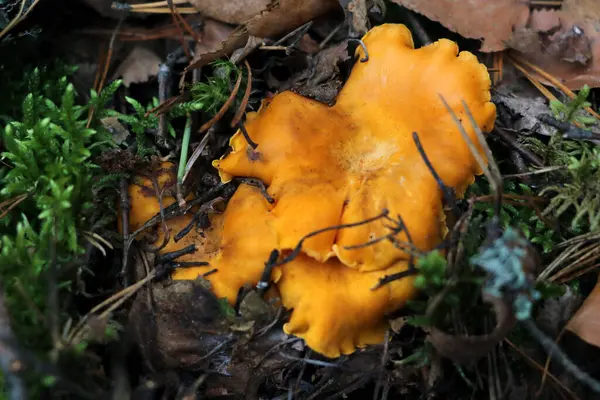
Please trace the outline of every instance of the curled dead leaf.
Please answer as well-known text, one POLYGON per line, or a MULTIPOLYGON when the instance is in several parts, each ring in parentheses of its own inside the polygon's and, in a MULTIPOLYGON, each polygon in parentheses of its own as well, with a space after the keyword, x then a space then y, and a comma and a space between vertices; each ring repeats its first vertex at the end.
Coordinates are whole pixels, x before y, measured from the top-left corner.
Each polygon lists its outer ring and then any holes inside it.
MULTIPOLYGON (((594 0, 564 0, 562 8, 555 11, 541 11, 532 14, 532 18, 527 26, 515 32, 515 37, 509 43, 510 47, 522 53, 524 58, 559 79, 564 85, 573 90, 579 90, 585 83, 591 87, 600 87, 600 3, 594 0)), ((535 76, 543 83, 549 84, 542 76, 535 76)))
POLYGON ((598 317, 600 314, 600 279, 592 291, 575 314, 566 325, 566 329, 574 333, 587 343, 595 346, 600 347, 600 320, 598 317))
POLYGON ((429 331, 429 340, 439 353, 443 356, 457 363, 466 364, 474 362, 483 357, 497 345, 516 324, 516 320, 512 312, 511 305, 502 299, 483 294, 483 300, 493 306, 496 317, 496 325, 494 329, 491 333, 485 335, 463 336, 448 334, 434 327, 429 331))
POLYGON ((338 65, 349 59, 347 46, 349 42, 345 41, 339 44, 323 50, 310 59, 310 63, 309 67, 297 75, 291 78, 290 81, 283 85, 279 90, 286 90, 289 88, 300 95, 331 105, 333 104, 338 93, 342 86, 342 81, 339 76, 339 69, 338 65))
POLYGON ((130 324, 135 340, 151 369, 155 371, 180 368, 207 368, 210 358, 206 356, 218 346, 223 346, 223 352, 228 348, 222 345, 232 340, 232 334, 228 331, 226 321, 221 312, 219 302, 209 289, 195 281, 175 282, 171 285, 165 286, 158 284, 139 292, 130 310, 130 324))
MULTIPOLYGON (((268 38, 289 32, 307 22, 339 7, 337 0, 281 0, 275 4, 270 0, 268 7, 247 18, 244 23, 230 33, 228 37, 210 49, 197 48, 194 58, 187 69, 199 68, 217 59, 228 55, 247 44, 249 37, 268 38)), ((253 3, 254 10, 260 7, 253 3)), ((241 5, 245 2, 237 2, 241 5)), ((217 15, 215 19, 221 19, 217 15)))
POLYGON ((272 37, 289 32, 298 27, 335 9, 339 9, 339 4, 337 0, 279 0, 278 5, 274 6, 250 19, 246 24, 247 29, 250 35, 258 37, 272 37))
POLYGON ((243 24, 258 14, 268 9, 273 1, 271 0, 239 0, 233 1, 211 0, 189 0, 189 3, 195 7, 200 13, 208 17, 230 24, 238 25, 243 24))
POLYGON ((439 22, 449 29, 467 38, 479 39, 483 41, 481 50, 485 52, 501 51, 507 48, 506 42, 512 37, 514 28, 525 25, 529 16, 529 8, 526 2, 519 0, 469 0, 465 1, 445 0, 426 1, 418 0, 392 0, 394 2, 423 15, 432 20, 439 22))
POLYGON ((234 27, 209 18, 205 20, 201 36, 201 40, 196 44, 195 51, 196 54, 205 54, 214 52, 219 50, 223 42, 227 40, 231 36, 235 29, 234 27))
POLYGON ((142 83, 146 82, 152 77, 157 76, 162 59, 151 50, 142 46, 135 46, 129 54, 117 68, 112 79, 122 78, 124 86, 128 87, 133 83, 142 83))

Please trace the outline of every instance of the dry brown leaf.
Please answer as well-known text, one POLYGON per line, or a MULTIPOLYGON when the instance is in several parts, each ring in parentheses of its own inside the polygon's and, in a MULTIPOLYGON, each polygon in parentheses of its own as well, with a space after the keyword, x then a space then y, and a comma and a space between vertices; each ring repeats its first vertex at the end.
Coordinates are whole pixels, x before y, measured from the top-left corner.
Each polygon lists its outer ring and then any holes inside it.
POLYGON ((483 40, 481 51, 487 52, 501 51, 507 47, 506 42, 512 37, 513 29, 525 25, 529 16, 529 8, 526 2, 519 0, 466 0, 462 1, 450 0, 391 0, 394 2, 421 14, 432 20, 437 21, 449 29, 467 38, 483 40))
POLYGON ((501 341, 516 324, 516 320, 512 312, 511 306, 502 299, 483 294, 483 300, 493 306, 496 317, 496 325, 493 331, 488 334, 467 336, 459 335, 454 335, 443 332, 435 327, 431 328, 428 338, 440 355, 460 364, 466 364, 474 362, 485 356, 501 341))
MULTIPOLYGON (((596 0, 564 0, 561 8, 553 10, 546 9, 530 11, 527 2, 520 0, 467 0, 463 1, 447 0, 426 1, 422 0, 392 0, 439 23, 467 38, 483 39, 481 51, 486 52, 500 51, 509 48, 522 52, 524 58, 540 67, 563 82, 569 89, 578 90, 585 84, 593 87, 600 87, 600 2, 596 0)), ((540 76, 535 76, 544 83, 550 84, 540 76)))
POLYGON ((351 29, 351 37, 359 37, 365 34, 369 28, 369 25, 366 0, 339 0, 340 3, 344 9, 348 23, 351 29))
MULTIPOLYGON (((266 10, 259 12, 247 20, 246 25, 241 25, 231 32, 230 36, 223 40, 211 50, 207 51, 197 47, 195 56, 187 69, 199 68, 219 58, 229 55, 235 50, 244 46, 248 41, 249 37, 267 38, 289 32, 307 22, 339 7, 337 0, 281 0, 275 5, 269 4, 266 10)), ((245 1, 237 1, 241 4, 245 1)))
POLYGON ((331 11, 340 8, 339 4, 337 0, 280 0, 279 5, 271 8, 257 15, 247 22, 246 26, 249 33, 253 36, 266 38, 275 36, 289 32, 305 23, 310 21, 331 11))
POLYGON ((234 27, 212 19, 206 19, 204 23, 201 39, 196 45, 195 50, 195 54, 205 54, 214 52, 219 50, 223 43, 231 36, 235 29, 234 27))
POLYGON ((226 23, 238 25, 246 25, 250 35, 261 37, 268 37, 288 32, 308 21, 340 6, 336 0, 237 0, 233 1, 213 0, 190 0, 190 3, 204 15, 226 23))
MULTIPOLYGON (((563 82, 568 87, 573 90, 579 90, 585 83, 591 87, 600 87, 600 3, 596 0, 564 0, 562 8, 556 11, 541 11, 533 14, 528 26, 515 33, 515 40, 511 41, 511 47, 523 53, 524 58, 540 67, 563 82), (560 21, 556 26, 556 19, 560 21), (549 27, 548 31, 543 30, 549 27)), ((538 77, 542 82, 547 83, 542 77, 538 77)))
POLYGON ((202 52, 201 49, 197 48, 193 59, 186 69, 186 71, 198 68, 200 68, 205 65, 220 58, 224 57, 230 54, 235 50, 242 47, 247 43, 249 36, 247 31, 242 25, 233 31, 230 36, 215 47, 215 50, 202 52))
POLYGON ((141 46, 136 46, 133 49, 125 59, 117 68, 112 79, 122 77, 124 86, 128 87, 133 83, 142 83, 147 81, 158 74, 160 64, 162 60, 153 51, 141 46))
POLYGON ((549 32, 560 27, 560 14, 558 10, 545 9, 541 10, 533 10, 531 14, 529 25, 534 31, 539 32, 549 32))
POLYGON ((575 314, 567 324, 566 329, 574 333, 587 343, 595 346, 600 347, 600 278, 592 291, 575 314))
POLYGON ((243 24, 261 12, 268 9, 273 0, 231 0, 227 1, 219 0, 189 0, 189 3, 196 8, 199 12, 208 17, 230 24, 238 25, 243 24))

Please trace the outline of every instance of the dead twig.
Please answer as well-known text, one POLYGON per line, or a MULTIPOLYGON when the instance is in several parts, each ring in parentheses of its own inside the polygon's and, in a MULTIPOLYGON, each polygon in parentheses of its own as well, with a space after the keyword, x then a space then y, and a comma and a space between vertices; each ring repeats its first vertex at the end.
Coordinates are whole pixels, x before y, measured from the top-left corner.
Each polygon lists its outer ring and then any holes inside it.
POLYGON ((222 118, 230 107, 235 99, 239 90, 241 84, 243 73, 240 71, 233 89, 229 97, 214 117, 200 127, 198 133, 202 133, 206 131, 222 118))
MULTIPOLYGON (((102 71, 101 77, 97 89, 96 87, 96 92, 99 93, 102 91, 110 65, 113 53, 114 44, 116 40, 118 32, 119 32, 126 17, 127 13, 123 12, 120 17, 110 39, 106 56, 104 63, 104 67, 102 71)), ((88 116, 86 127, 90 128, 95 111, 93 107, 91 107, 88 116)), ((100 69, 100 63, 99 66, 100 69)))
MULTIPOLYGON (((158 83, 158 93, 159 103, 161 104, 165 103, 170 96, 170 82, 171 72, 177 61, 180 58, 184 55, 184 51, 181 47, 168 55, 164 63, 160 65, 157 77, 158 83)), ((166 139, 167 135, 167 117, 165 113, 159 113, 159 123, 157 133, 157 140, 160 145, 167 147, 167 143, 166 139)))
POLYGON ((245 92, 240 105, 230 124, 231 127, 235 127, 241 120, 245 112, 249 99, 251 93, 252 85, 252 74, 250 66, 247 60, 244 60, 244 64, 246 68, 247 72, 247 83, 246 87, 245 92))
POLYGON ((0 40, 5 36, 19 23, 26 18, 29 14, 39 2, 41 0, 35 0, 27 7, 28 0, 21 0, 19 11, 18 11, 16 16, 0 31, 0 40))

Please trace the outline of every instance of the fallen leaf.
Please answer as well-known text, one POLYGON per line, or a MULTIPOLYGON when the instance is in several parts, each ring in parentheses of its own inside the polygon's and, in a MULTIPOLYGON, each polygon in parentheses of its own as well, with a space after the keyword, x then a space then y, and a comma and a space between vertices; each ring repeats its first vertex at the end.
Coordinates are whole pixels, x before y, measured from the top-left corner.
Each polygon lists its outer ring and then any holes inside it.
POLYGON ((597 315, 600 315, 600 278, 592 291, 575 314, 567 324, 566 329, 574 333, 587 343, 595 346, 600 347, 600 320, 597 315))
POLYGON ((206 50, 202 51, 202 47, 196 49, 194 58, 186 68, 186 72, 189 70, 200 68, 205 65, 220 58, 224 57, 230 54, 235 50, 242 47, 247 43, 249 36, 247 31, 242 25, 233 31, 230 36, 218 44, 215 45, 213 50, 206 50))
POLYGON ((337 0, 279 0, 278 5, 266 10, 249 20, 246 24, 249 33, 253 36, 267 38, 290 32, 294 29, 304 24, 335 9, 339 9, 339 4, 337 0))
MULTIPOLYGON (((560 9, 529 10, 528 3, 520 0, 469 0, 465 1, 445 0, 426 1, 418 0, 392 0, 439 23, 467 38, 483 40, 481 52, 494 52, 512 48, 522 53, 525 59, 537 65, 561 81, 570 89, 578 91, 585 83, 591 87, 600 87, 600 3, 596 0, 564 0, 560 9)), ((543 84, 551 84, 541 76, 534 74, 543 84)))
POLYGON ((204 22, 200 41, 196 44, 195 51, 196 54, 205 54, 214 52, 219 50, 223 42, 227 40, 231 36, 235 29, 234 27, 212 19, 208 18, 204 22))
POLYGON ((231 56, 231 62, 236 63, 236 64, 245 59, 249 54, 255 50, 265 42, 262 38, 258 38, 253 36, 249 36, 245 45, 241 48, 236 49, 231 56))
POLYGON ((112 135, 113 140, 118 145, 122 143, 127 139, 129 135, 129 131, 122 125, 117 117, 105 117, 100 121, 104 128, 108 130, 112 135))
POLYGON ((539 118, 542 115, 546 115, 550 112, 547 104, 547 100, 536 91, 532 90, 533 93, 513 92, 505 85, 501 85, 497 89, 492 98, 493 102, 501 109, 505 108, 507 113, 511 118, 512 129, 521 133, 530 134, 540 134, 550 136, 554 134, 556 130, 541 122, 539 118))
POLYGON ((506 42, 512 37, 514 28, 525 25, 529 16, 529 8, 526 2, 519 0, 466 0, 462 1, 446 0, 425 1, 421 0, 391 0, 394 2, 423 15, 432 20, 439 22, 447 28, 467 38, 483 40, 481 51, 486 52, 492 52, 504 50, 507 46, 506 42))
POLYGON ((369 24, 366 0, 338 0, 345 12, 346 20, 350 28, 350 37, 359 37, 366 33, 369 28, 369 24))
MULTIPOLYGON (((524 58, 530 62, 537 65, 561 81, 572 90, 579 90, 585 83, 591 87, 600 87, 600 2, 593 0, 564 0, 562 8, 552 13, 537 13, 536 18, 531 21, 528 26, 514 33, 522 39, 511 41, 510 46, 522 53, 524 58), (557 18, 561 21, 558 27, 554 27, 547 32, 539 29, 546 22, 540 22, 541 17, 551 20, 547 25, 552 26, 557 18), (526 35, 530 38, 522 40, 526 35)), ((536 76, 542 83, 549 84, 542 76, 536 76)))
POLYGON ((462 335, 454 335, 443 332, 437 328, 431 328, 428 339, 439 353, 443 356, 459 364, 467 364, 478 360, 483 357, 497 345, 516 324, 516 320, 512 312, 511 305, 502 299, 483 294, 483 298, 485 302, 492 304, 496 317, 496 326, 490 334, 466 336, 462 335))
POLYGON ((550 9, 544 9, 540 10, 533 10, 531 14, 530 19, 529 25, 534 31, 547 33, 552 31, 560 27, 560 14, 558 10, 550 9))
POLYGON ((339 64, 349 59, 348 50, 348 42, 345 41, 339 44, 323 50, 315 55, 310 61, 309 67, 296 76, 291 79, 289 83, 283 85, 279 90, 286 90, 290 88, 295 92, 305 97, 311 98, 327 104, 332 105, 338 93, 342 86, 342 82, 339 78, 339 64))
MULTIPOLYGON (((249 37, 266 38, 272 37, 289 32, 307 22, 339 7, 337 0, 281 0, 276 4, 272 1, 268 2, 268 7, 255 12, 259 7, 252 1, 236 1, 238 5, 252 3, 249 14, 255 13, 239 23, 244 23, 231 32, 227 38, 223 39, 209 50, 197 48, 194 58, 186 70, 199 68, 219 58, 229 55, 235 50, 245 46, 248 42, 249 37)), ((202 12, 200 5, 206 3, 204 1, 196 0, 196 7, 202 12)), ((215 15, 215 19, 223 20, 222 17, 215 15)), ((223 2, 219 1, 219 7, 223 7, 223 2)))
POLYGON ((189 3, 196 8, 199 12, 208 17, 230 24, 238 25, 243 24, 263 11, 267 10, 273 2, 273 0, 237 0, 233 1, 213 0, 189 0, 189 3))
POLYGON ((161 58, 152 51, 142 46, 136 46, 117 68, 113 76, 113 80, 122 76, 124 86, 128 87, 133 83, 143 83, 147 81, 158 74, 159 68, 162 61, 161 58))

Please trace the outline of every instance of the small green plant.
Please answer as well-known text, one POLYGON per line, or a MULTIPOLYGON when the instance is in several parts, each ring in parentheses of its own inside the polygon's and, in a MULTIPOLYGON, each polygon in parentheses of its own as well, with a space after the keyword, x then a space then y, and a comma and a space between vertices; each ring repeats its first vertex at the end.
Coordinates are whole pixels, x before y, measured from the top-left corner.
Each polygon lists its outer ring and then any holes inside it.
MULTIPOLYGON (((588 142, 567 139, 563 137, 561 132, 557 132, 546 142, 536 138, 528 137, 523 139, 524 144, 543 158, 547 166, 558 166, 563 168, 548 176, 545 187, 540 190, 539 194, 550 196, 550 202, 543 212, 543 216, 551 216, 560 221, 568 221, 567 225, 576 233, 600 229, 600 197, 599 193, 600 185, 600 153, 596 145, 588 142)), ((550 106, 551 110, 557 119, 567 122, 575 122, 585 127, 598 123, 597 119, 585 113, 583 109, 591 105, 587 100, 590 92, 589 87, 584 86, 579 92, 576 98, 564 104, 557 101, 551 102, 550 106)))
POLYGON ((546 186, 539 195, 551 195, 550 203, 544 211, 544 215, 553 214, 557 219, 570 210, 571 229, 577 232, 587 229, 594 231, 600 228, 600 150, 588 144, 582 143, 582 153, 580 157, 571 156, 559 183, 546 186))
MULTIPOLYGON (((207 78, 207 82, 198 82, 188 86, 189 100, 175 104, 167 111, 166 127, 172 138, 177 135, 172 123, 178 118, 187 117, 193 112, 202 111, 212 117, 229 98, 232 83, 241 71, 231 62, 219 60, 212 63, 213 75, 207 78)), ((112 116, 116 116, 119 120, 127 124, 132 132, 136 135, 137 154, 143 157, 155 153, 155 149, 153 143, 148 136, 148 132, 157 130, 159 126, 159 117, 150 110, 159 106, 159 98, 153 98, 149 105, 143 106, 139 101, 126 96, 126 100, 135 111, 131 114, 124 114, 114 111, 110 112, 112 116)), ((189 142, 189 138, 184 139, 184 148, 189 142)))
MULTIPOLYGON (((502 205, 499 216, 501 225, 504 228, 511 226, 521 231, 529 241, 539 246, 543 253, 549 253, 558 241, 557 233, 543 221, 539 217, 535 209, 531 205, 524 203, 522 207, 504 202, 502 205)), ((479 202, 475 204, 475 212, 471 224, 474 226, 481 226, 484 220, 488 220, 494 216, 494 210, 491 203, 487 202, 479 202)), ((503 193, 511 195, 530 197, 534 197, 534 191, 527 185, 506 180, 504 183, 503 193)), ((465 241, 469 254, 475 254, 479 245, 483 242, 483 231, 479 229, 469 233, 465 241)), ((468 190, 467 197, 476 196, 485 193, 489 190, 489 185, 484 178, 479 178, 468 190)))
POLYGON ((591 103, 587 100, 590 93, 590 89, 588 85, 584 85, 578 93, 576 97, 565 104, 558 100, 554 100, 550 101, 550 108, 556 119, 566 122, 576 122, 586 127, 597 123, 596 118, 585 114, 584 109, 591 106, 591 103))
POLYGON ((106 105, 119 86, 121 81, 114 82, 99 94, 92 91, 88 105, 77 105, 75 89, 66 76, 51 82, 42 80, 40 70, 36 69, 28 78, 28 93, 23 100, 21 109, 2 129, 2 143, 5 149, 2 153, 0 196, 5 211, 0 220, 0 279, 15 332, 22 345, 40 352, 49 349, 52 343, 43 319, 47 305, 46 300, 50 271, 57 275, 57 291, 62 294, 69 289, 70 270, 76 270, 79 257, 84 253, 85 233, 93 224, 93 188, 96 178, 102 175, 102 170, 91 160, 112 145, 110 134, 101 126, 100 119, 109 114, 106 105), (88 114, 93 106, 95 113, 88 128, 88 114))
POLYGON ((462 304, 472 304, 478 295, 474 297, 472 293, 477 293, 477 290, 473 291, 473 286, 478 287, 483 280, 474 274, 471 268, 463 269, 461 273, 454 276, 448 276, 447 265, 447 260, 441 252, 435 250, 425 254, 417 260, 416 267, 418 271, 414 284, 419 291, 427 296, 428 300, 421 300, 409 301, 408 306, 417 313, 409 318, 408 323, 414 326, 428 326, 440 324, 444 324, 450 310, 456 309, 462 304))

